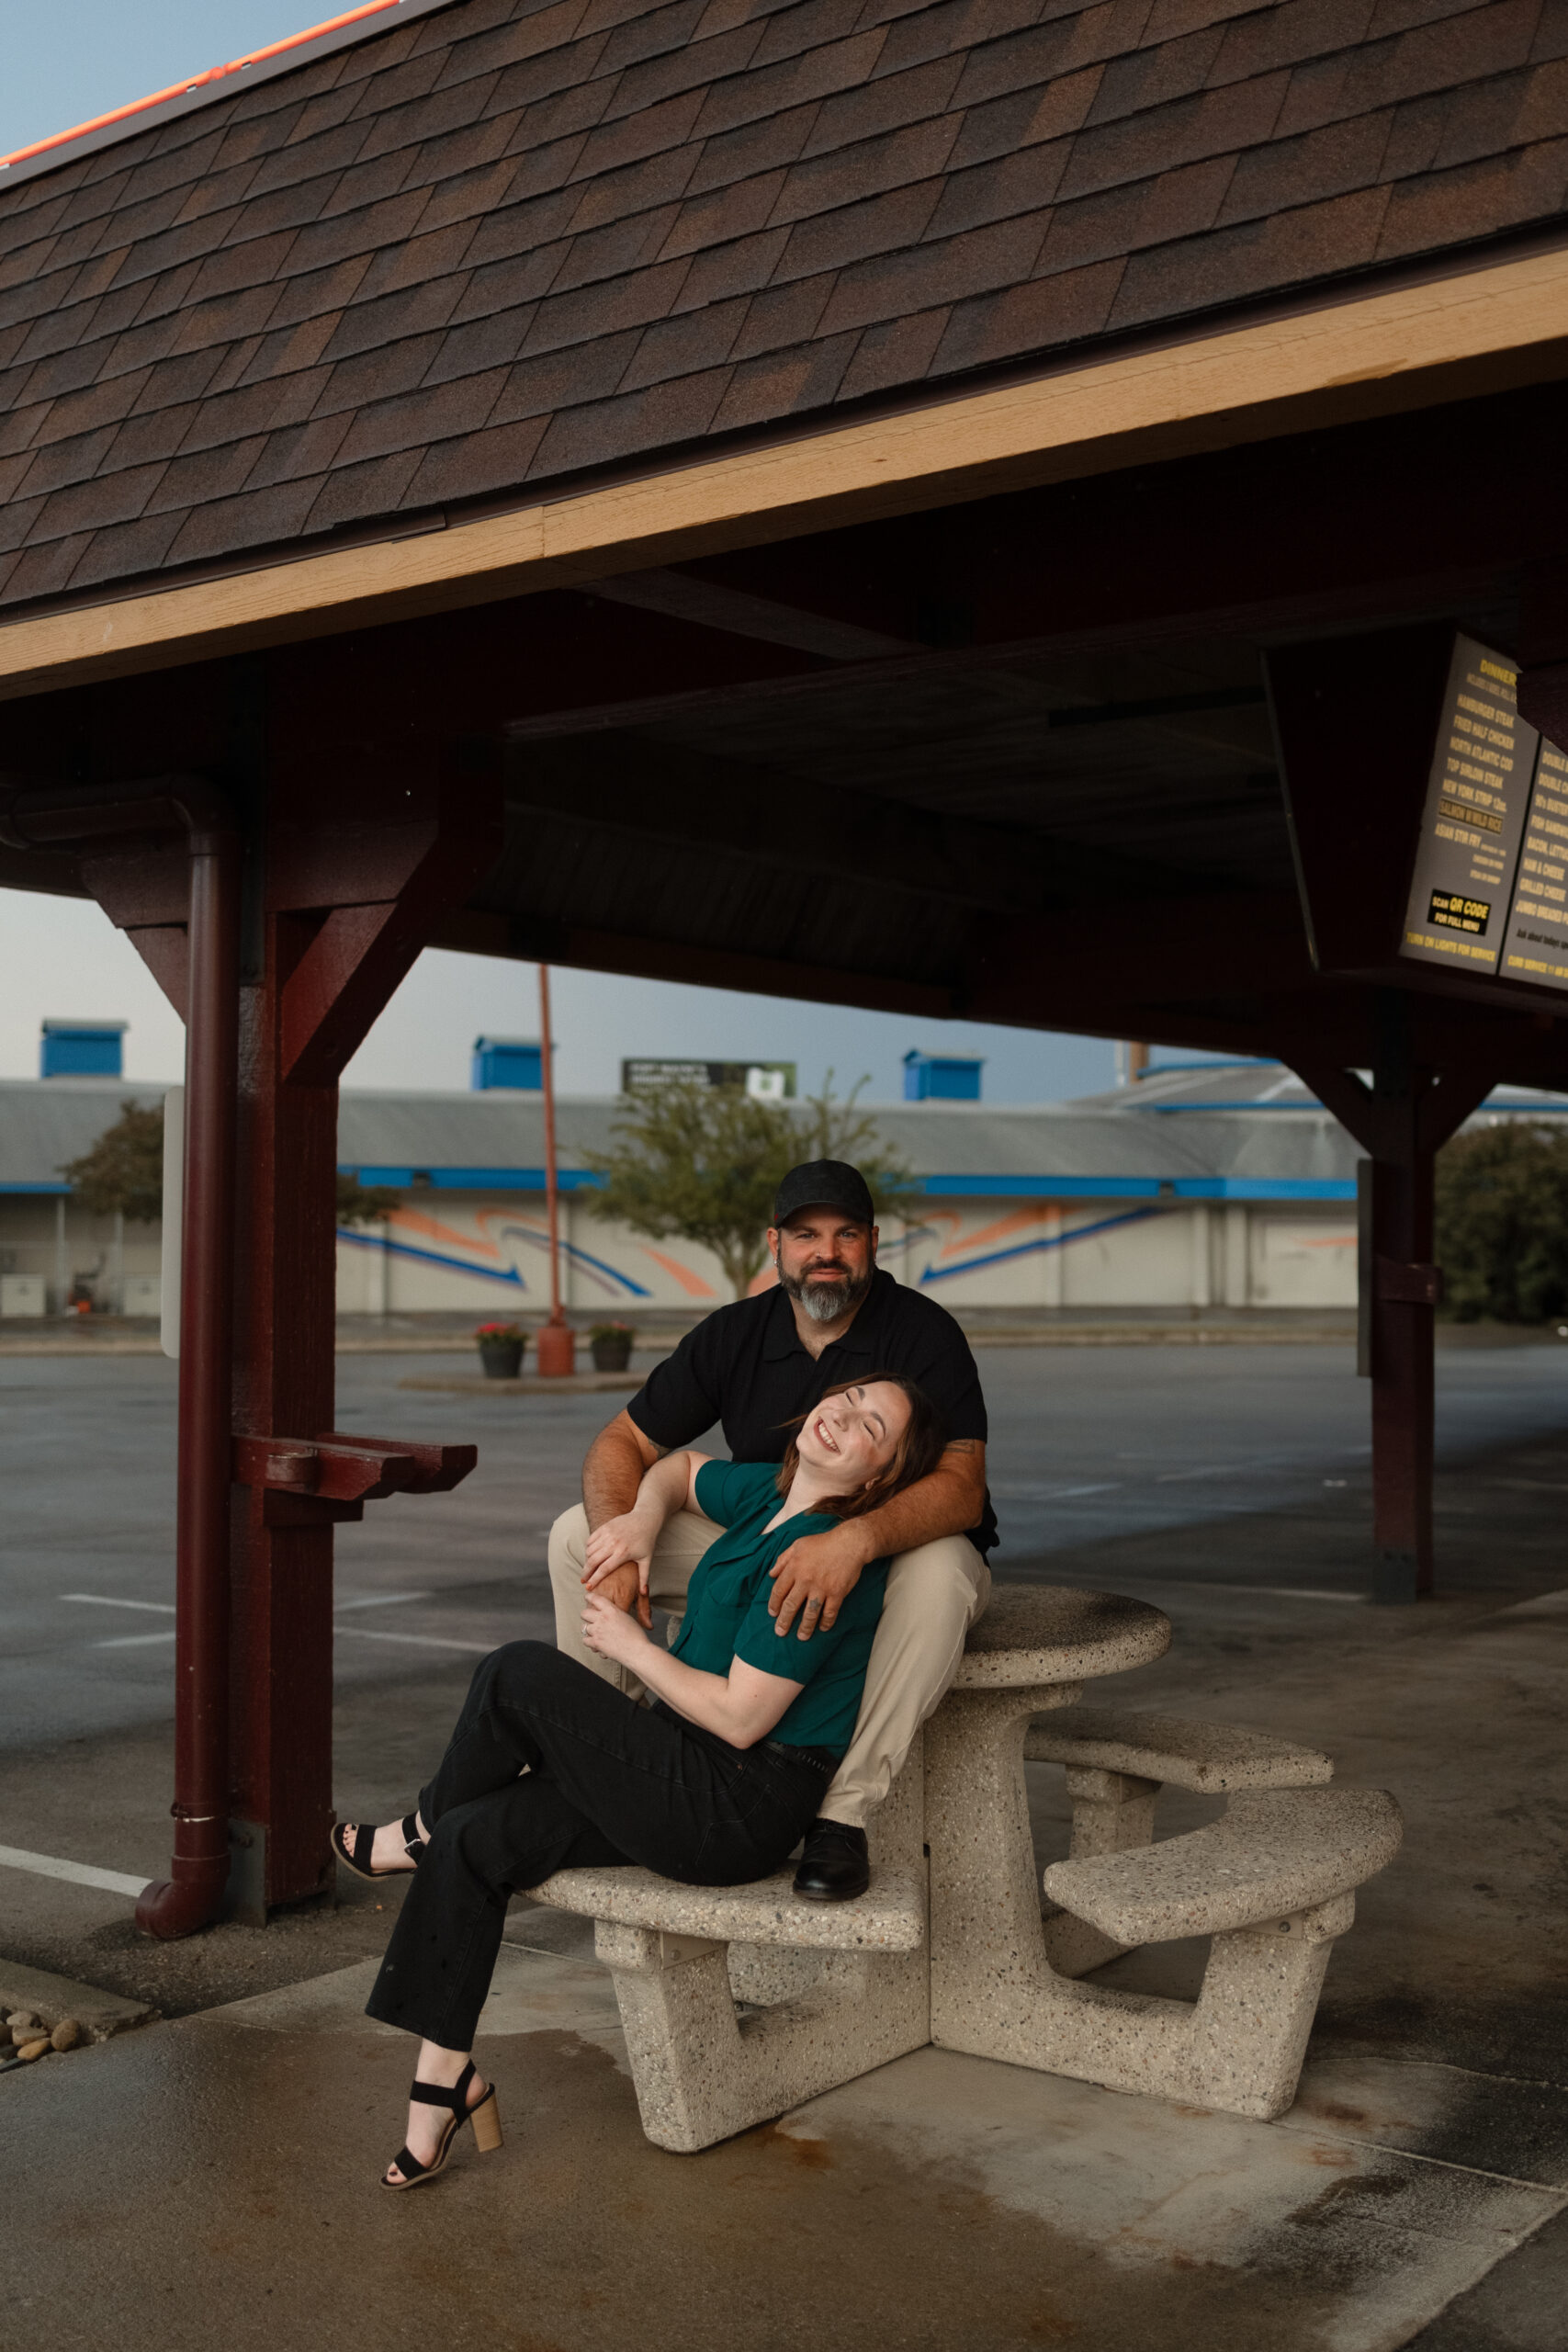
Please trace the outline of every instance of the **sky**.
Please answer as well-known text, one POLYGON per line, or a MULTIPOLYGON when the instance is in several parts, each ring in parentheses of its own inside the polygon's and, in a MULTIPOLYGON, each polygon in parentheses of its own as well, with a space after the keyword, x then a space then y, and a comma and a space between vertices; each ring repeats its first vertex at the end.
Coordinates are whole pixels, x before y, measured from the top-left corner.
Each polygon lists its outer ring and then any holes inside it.
MULTIPOLYGON (((804 1087, 815 1089, 831 1066, 840 1091, 865 1073, 867 1100, 890 1101, 902 1094, 902 1057, 908 1049, 984 1056, 983 1098, 995 1102, 1046 1102, 1104 1090, 1114 1081, 1114 1047, 1103 1041, 965 1023, 935 1022, 564 970, 553 982, 558 1082, 564 1092, 614 1091, 624 1055, 665 1055, 722 1059, 795 1059, 804 1087)), ((340 13, 338 0, 0 0, 0 155, 340 13)), ((36 1076, 40 1020, 107 1016, 128 1021, 127 1078, 177 1080, 184 1061, 182 1027, 134 952, 94 905, 0 889, 0 1077, 36 1076)), ((390 1002, 344 1076, 346 1085, 466 1089, 472 1042, 479 1034, 538 1035, 536 967, 429 950, 390 1002)))
MULTIPOLYGON (((622 1057, 650 1055, 734 1060, 795 1060, 803 1091, 815 1091, 830 1067, 838 1093, 867 1076, 866 1100, 891 1101, 902 1095, 902 1057, 909 1048, 985 1056, 984 1100, 1036 1103, 1100 1091, 1113 1082, 1113 1048, 1106 1042, 957 1022, 931 1022, 733 992, 557 968, 551 976, 558 1085, 564 1093, 610 1093, 618 1089, 622 1057)), ((134 1080, 177 1080, 183 1069, 183 1027, 132 947, 94 903, 0 889, 0 1078, 37 1077, 42 1018, 127 1020, 125 1075, 134 1080)), ((427 950, 380 1017, 344 1074, 345 1086, 466 1091, 473 1043, 480 1034, 536 1037, 540 1034, 536 965, 427 950)))

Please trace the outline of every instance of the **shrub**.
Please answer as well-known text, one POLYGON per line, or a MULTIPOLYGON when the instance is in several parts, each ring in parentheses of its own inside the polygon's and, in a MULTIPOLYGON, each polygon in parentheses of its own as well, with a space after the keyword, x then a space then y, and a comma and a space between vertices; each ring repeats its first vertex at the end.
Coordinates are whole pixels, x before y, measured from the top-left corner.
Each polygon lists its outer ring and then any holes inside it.
POLYGON ((1436 1175, 1436 1250, 1444 1272, 1446 1306, 1457 1319, 1467 1322, 1484 1317, 1506 1322, 1536 1323, 1568 1312, 1568 1135, 1540 1125, 1512 1122, 1461 1135, 1438 1154, 1436 1175))

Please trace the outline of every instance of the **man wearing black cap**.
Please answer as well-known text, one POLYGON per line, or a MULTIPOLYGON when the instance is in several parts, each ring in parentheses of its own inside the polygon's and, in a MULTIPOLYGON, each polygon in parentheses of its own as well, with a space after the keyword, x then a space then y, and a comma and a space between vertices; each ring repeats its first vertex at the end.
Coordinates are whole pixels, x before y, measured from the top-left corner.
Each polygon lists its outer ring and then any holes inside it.
MULTIPOLYGON (((563 1514, 552 1531, 549 1555, 559 1646, 623 1689, 637 1690, 626 1671, 586 1648, 581 1631, 585 1548, 590 1531, 632 1509, 642 1476, 663 1453, 692 1444, 717 1421, 736 1462, 782 1461, 795 1420, 838 1383, 879 1373, 902 1373, 924 1389, 943 1421, 947 1446, 937 1470, 877 1510, 798 1541, 780 1556, 772 1607, 781 1638, 829 1625, 867 1563, 893 1555, 854 1740, 828 1792, 795 1878, 796 1892, 821 1901, 857 1896, 870 1883, 864 1823, 900 1768, 917 1730, 953 1680, 968 1630, 990 1594, 984 1555, 997 1538, 984 1476, 987 1418, 975 1362, 959 1326, 943 1308, 875 1268, 877 1235, 871 1195, 858 1169, 822 1159, 794 1168, 780 1185, 768 1239, 778 1287, 717 1309, 694 1329, 594 1442, 583 1464, 584 1506, 563 1514)), ((649 1622, 651 1605, 680 1614, 692 1570, 721 1530, 693 1510, 671 1520, 649 1563, 623 1565, 597 1581, 649 1622)))

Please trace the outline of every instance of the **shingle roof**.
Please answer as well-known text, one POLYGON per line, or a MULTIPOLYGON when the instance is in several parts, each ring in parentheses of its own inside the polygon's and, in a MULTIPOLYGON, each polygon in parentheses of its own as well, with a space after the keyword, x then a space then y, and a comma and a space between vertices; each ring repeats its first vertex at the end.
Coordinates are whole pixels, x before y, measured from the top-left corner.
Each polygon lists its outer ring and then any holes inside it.
POLYGON ((234 563, 277 545, 512 496, 561 478, 919 387, 1559 219, 1568 187, 1568 0, 459 0, 0 189, 0 604, 14 605, 191 566, 234 563))

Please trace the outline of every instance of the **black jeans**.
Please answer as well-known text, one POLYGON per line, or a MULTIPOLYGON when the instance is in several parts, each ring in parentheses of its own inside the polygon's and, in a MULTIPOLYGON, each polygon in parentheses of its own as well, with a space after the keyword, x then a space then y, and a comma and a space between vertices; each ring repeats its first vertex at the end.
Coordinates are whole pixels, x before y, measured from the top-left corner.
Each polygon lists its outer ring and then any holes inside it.
POLYGON ((663 1709, 641 1707, 581 1664, 542 1643, 513 1642, 480 1662, 444 1759, 418 1803, 430 1839, 409 1887, 367 2014, 453 2050, 470 2049, 499 1950, 508 1895, 563 1867, 636 1863, 692 1885, 733 1885, 763 1878, 780 1867, 812 1821, 835 1768, 833 1759, 761 1745, 742 1751, 663 1709))

